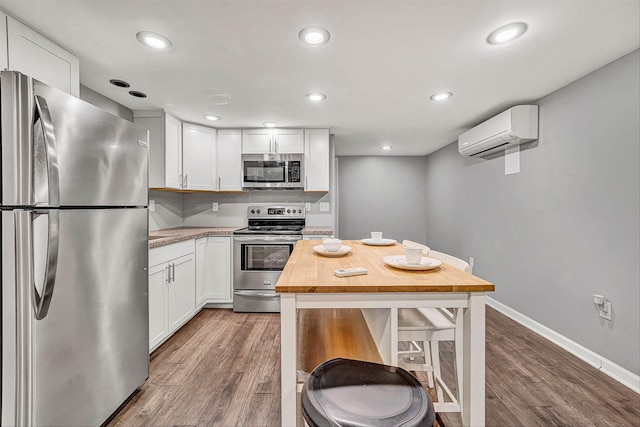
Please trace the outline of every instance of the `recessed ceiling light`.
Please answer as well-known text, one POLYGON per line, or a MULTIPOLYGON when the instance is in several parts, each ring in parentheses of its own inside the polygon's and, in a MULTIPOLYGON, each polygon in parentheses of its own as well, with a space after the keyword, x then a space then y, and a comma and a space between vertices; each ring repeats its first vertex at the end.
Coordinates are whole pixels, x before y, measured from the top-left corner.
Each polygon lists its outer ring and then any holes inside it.
POLYGON ((129 91, 129 94, 132 96, 140 98, 146 98, 147 96, 146 94, 138 91, 129 91))
POLYGON ((517 23, 512 23, 502 26, 490 33, 486 41, 491 44, 503 44, 512 41, 516 39, 526 32, 528 25, 522 22, 515 22, 517 23))
POLYGON ((278 124, 274 122, 265 122, 262 124, 266 127, 274 127, 278 124))
POLYGON ((141 31, 136 34, 136 36, 139 42, 149 47, 159 50, 169 50, 174 46, 171 40, 163 35, 147 31, 141 31))
POLYGON ((392 147, 389 145, 385 145, 381 147, 383 150, 390 150, 392 147))
POLYGON ((130 84, 125 81, 117 79, 112 79, 108 81, 113 85, 114 85, 118 87, 126 88, 130 87, 130 84))
POLYGON ((205 114, 204 117, 206 120, 215 121, 221 120, 221 117, 217 115, 209 114, 205 114))
POLYGON ((308 99, 313 102, 320 102, 325 100, 326 99, 326 95, 321 93, 308 93, 307 95, 306 93, 307 100, 308 99))
POLYGON ((439 92, 441 93, 436 93, 430 96, 430 99, 433 101, 440 101, 445 100, 453 96, 453 93, 451 92, 439 92))
POLYGON ((298 37, 301 41, 312 46, 317 46, 325 44, 329 41, 330 37, 329 32, 325 28, 313 26, 303 28, 299 33, 298 37))

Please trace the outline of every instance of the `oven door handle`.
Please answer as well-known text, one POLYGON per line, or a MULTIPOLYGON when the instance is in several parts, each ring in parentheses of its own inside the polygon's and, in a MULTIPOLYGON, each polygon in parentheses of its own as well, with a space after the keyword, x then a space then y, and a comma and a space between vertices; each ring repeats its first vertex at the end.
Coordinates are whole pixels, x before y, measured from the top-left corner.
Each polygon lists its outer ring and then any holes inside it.
POLYGON ((249 296, 263 298, 274 298, 279 297, 279 294, 275 293, 270 293, 251 291, 234 291, 234 294, 242 296, 249 296))
POLYGON ((298 241, 302 238, 298 235, 294 236, 280 235, 266 235, 264 236, 258 236, 244 237, 234 236, 234 241, 241 242, 259 243, 266 242, 289 242, 298 241))

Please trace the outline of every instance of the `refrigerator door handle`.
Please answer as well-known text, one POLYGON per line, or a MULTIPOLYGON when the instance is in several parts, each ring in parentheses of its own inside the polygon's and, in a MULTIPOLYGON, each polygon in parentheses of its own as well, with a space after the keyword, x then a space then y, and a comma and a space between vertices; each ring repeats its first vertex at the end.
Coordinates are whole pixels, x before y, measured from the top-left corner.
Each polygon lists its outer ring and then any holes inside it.
MULTIPOLYGON (((35 211, 35 215, 47 215, 48 221, 47 257, 43 279, 43 284, 41 293, 39 293, 34 282, 33 302, 34 312, 36 320, 41 320, 45 318, 48 312, 52 297, 56 277, 59 246, 59 210, 47 210, 46 212, 40 211, 35 211)), ((31 268, 33 272, 33 258, 31 268)), ((31 224, 35 218, 33 216, 31 224)))
POLYGON ((39 119, 44 140, 47 163, 48 191, 48 207, 60 207, 60 199, 59 176, 57 154, 56 141, 53 124, 47 102, 42 96, 37 95, 33 97, 36 110, 34 115, 33 124, 35 127, 39 119))

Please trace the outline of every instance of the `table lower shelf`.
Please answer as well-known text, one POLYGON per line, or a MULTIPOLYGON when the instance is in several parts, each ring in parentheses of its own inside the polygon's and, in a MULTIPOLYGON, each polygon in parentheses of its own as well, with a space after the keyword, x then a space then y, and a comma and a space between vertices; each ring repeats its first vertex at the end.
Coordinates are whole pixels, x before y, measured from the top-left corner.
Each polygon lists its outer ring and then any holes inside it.
POLYGON ((299 309, 297 317, 298 337, 298 349, 297 362, 298 370, 308 373, 321 363, 334 358, 347 358, 379 363, 383 362, 363 315, 360 309, 299 309))

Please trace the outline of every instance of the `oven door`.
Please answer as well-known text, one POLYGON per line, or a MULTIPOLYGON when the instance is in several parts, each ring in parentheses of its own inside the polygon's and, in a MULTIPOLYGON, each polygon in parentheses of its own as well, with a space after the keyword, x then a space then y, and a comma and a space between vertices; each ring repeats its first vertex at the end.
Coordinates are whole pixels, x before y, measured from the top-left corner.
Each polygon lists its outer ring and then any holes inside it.
POLYGON ((301 235, 256 235, 254 236, 234 236, 234 249, 233 253, 234 259, 234 290, 273 290, 280 275, 286 264, 297 241, 301 240, 301 235))

